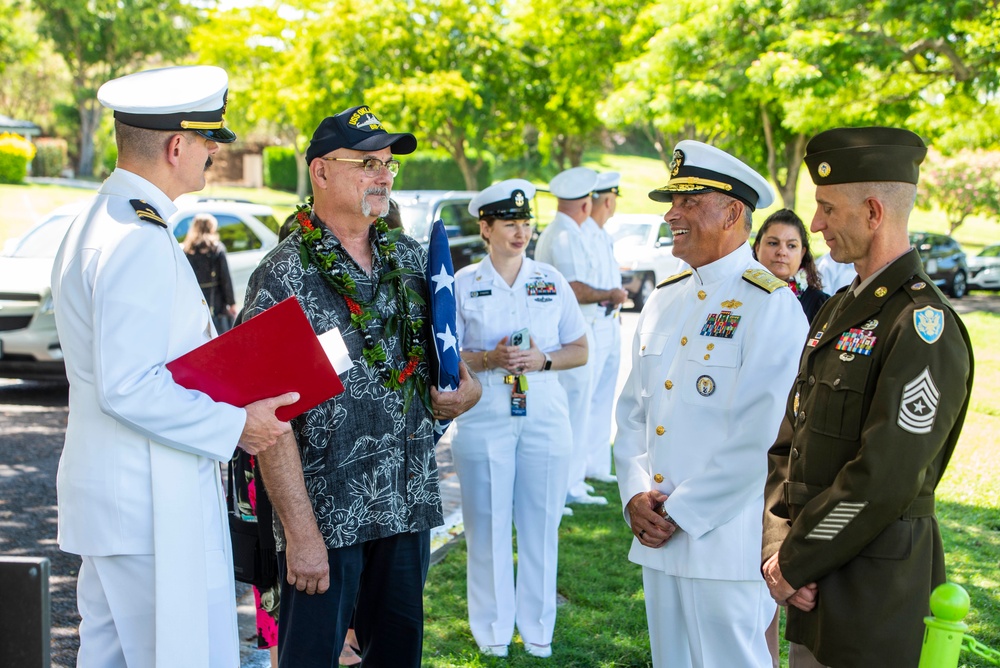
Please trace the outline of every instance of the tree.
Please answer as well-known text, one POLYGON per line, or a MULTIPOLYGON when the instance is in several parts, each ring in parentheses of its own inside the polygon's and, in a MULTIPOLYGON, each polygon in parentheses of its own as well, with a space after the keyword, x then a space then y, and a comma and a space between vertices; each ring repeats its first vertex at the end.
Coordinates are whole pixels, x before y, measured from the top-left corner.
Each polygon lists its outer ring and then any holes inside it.
POLYGON ((85 177, 93 174, 94 159, 93 136, 102 116, 102 108, 96 98, 97 89, 105 82, 151 62, 171 62, 187 54, 187 42, 179 36, 199 21, 196 10, 181 0, 90 0, 86 3, 75 0, 34 0, 42 16, 39 26, 41 34, 55 42, 70 71, 73 96, 80 115, 78 174, 85 177))
POLYGON ((1000 151, 963 150, 949 157, 931 149, 922 165, 918 189, 918 200, 925 209, 935 204, 946 213, 951 235, 971 215, 980 215, 1000 217, 1000 151))
POLYGON ((37 39, 38 14, 21 5, 20 9, 6 0, 0 0, 0 113, 13 118, 30 120, 50 133, 55 122, 55 105, 69 100, 69 77, 62 59, 54 53, 51 41, 37 39))

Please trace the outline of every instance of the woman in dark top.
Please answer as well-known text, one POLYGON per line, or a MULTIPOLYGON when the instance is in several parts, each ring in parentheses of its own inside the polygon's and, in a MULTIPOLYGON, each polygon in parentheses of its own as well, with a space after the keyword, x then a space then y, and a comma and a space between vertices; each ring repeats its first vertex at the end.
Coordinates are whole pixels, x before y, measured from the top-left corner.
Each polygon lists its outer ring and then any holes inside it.
POLYGON ((757 260, 776 276, 788 282, 791 289, 797 296, 806 316, 811 323, 817 312, 830 296, 822 290, 822 283, 809 247, 808 234, 803 222, 791 209, 782 209, 770 215, 764 222, 758 232, 753 247, 754 254, 757 260))
POLYGON ((196 215, 182 245, 184 251, 193 269, 211 311, 216 330, 220 334, 232 328, 236 312, 234 293, 224 246, 219 239, 217 219, 210 214, 205 213, 196 215))

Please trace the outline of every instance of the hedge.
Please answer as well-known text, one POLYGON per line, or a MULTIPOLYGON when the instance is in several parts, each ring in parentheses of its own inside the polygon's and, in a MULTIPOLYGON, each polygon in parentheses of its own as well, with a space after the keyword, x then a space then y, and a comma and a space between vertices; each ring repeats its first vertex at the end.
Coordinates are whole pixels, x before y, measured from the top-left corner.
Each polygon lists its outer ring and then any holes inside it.
MULTIPOLYGON (((452 190, 465 190, 466 186, 464 178, 457 164, 451 157, 441 153, 427 151, 399 157, 402 165, 393 185, 396 190, 406 189, 415 190, 431 189, 452 190)), ((492 183, 493 159, 488 155, 477 175, 477 188, 484 188, 492 183)))
POLYGON ((40 137, 34 141, 37 152, 32 163, 32 175, 40 177, 59 177, 68 164, 68 146, 65 139, 40 137))
POLYGON ((294 150, 288 147, 276 146, 271 146, 263 148, 263 179, 265 187, 291 192, 296 192, 297 180, 297 173, 294 150))
POLYGON ((0 183, 17 184, 22 183, 27 173, 27 168, 29 163, 34 157, 36 150, 33 144, 19 135, 4 132, 0 137, 0 183))

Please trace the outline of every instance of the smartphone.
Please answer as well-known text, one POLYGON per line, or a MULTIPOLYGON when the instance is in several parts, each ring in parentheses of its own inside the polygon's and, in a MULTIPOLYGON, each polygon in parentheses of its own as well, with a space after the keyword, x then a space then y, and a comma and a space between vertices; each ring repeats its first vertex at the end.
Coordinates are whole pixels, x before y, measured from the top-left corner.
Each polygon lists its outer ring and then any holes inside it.
POLYGON ((510 338, 510 345, 515 346, 523 350, 526 350, 530 348, 530 336, 528 328, 524 328, 513 333, 510 338))

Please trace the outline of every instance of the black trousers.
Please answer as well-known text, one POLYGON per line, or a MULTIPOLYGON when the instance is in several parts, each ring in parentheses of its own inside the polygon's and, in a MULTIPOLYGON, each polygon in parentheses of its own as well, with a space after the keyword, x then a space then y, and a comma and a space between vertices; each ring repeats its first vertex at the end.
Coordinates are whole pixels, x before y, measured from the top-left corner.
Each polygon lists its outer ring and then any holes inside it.
POLYGON ((353 615, 356 635, 361 646, 364 668, 419 668, 422 654, 423 626, 423 591, 429 564, 429 531, 401 534, 348 547, 328 550, 330 570, 330 588, 323 594, 309 595, 288 584, 285 552, 278 552, 281 593, 278 629, 278 668, 335 668, 353 615))

